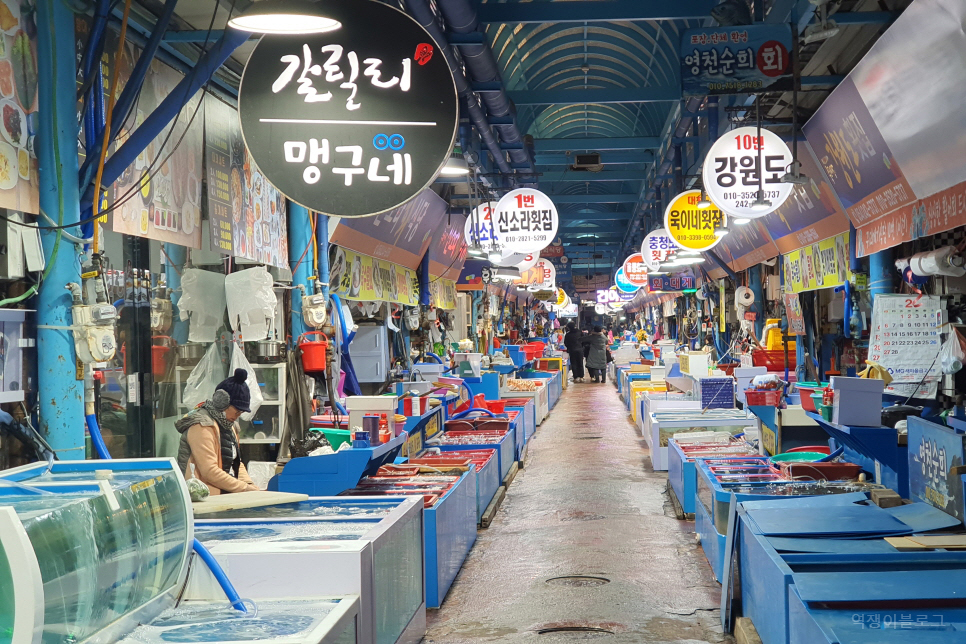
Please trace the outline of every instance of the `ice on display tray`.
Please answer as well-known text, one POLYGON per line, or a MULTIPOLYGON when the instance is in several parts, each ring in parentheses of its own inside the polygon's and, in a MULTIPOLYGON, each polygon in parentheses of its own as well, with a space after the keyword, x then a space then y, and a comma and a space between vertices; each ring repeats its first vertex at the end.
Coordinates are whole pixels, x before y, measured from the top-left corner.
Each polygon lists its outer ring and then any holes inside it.
POLYGON ((333 499, 310 499, 305 501, 268 506, 224 511, 205 515, 204 519, 249 519, 253 520, 278 518, 285 519, 326 519, 341 520, 347 517, 360 518, 366 517, 381 518, 386 516, 398 507, 398 503, 378 501, 362 504, 352 504, 333 499))
POLYGON ((292 522, 294 523, 281 523, 246 525, 202 525, 196 526, 195 536, 204 544, 209 545, 219 542, 244 543, 277 543, 310 541, 353 540, 361 538, 372 526, 371 524, 318 522, 309 524, 292 522))

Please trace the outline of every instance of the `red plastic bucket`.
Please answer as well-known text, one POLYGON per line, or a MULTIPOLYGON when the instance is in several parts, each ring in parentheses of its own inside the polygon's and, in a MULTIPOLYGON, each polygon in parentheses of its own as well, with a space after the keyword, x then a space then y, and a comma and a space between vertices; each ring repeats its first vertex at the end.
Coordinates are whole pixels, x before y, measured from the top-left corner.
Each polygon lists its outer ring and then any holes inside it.
POLYGON ((152 339, 158 340, 162 340, 163 344, 152 345, 152 373, 155 378, 161 378, 165 375, 167 368, 167 360, 168 354, 171 349, 171 338, 167 336, 156 336, 152 339))
POLYGON ((486 405, 489 411, 495 414, 505 413, 505 404, 506 404, 504 400, 499 400, 497 401, 487 401, 486 405))
POLYGON ((308 374, 318 373, 326 370, 326 355, 328 347, 328 338, 322 331, 310 331, 303 334, 299 338, 298 345, 302 352, 302 361, 304 371, 308 374), (305 340, 306 336, 312 335, 318 335, 322 336, 322 340, 311 341, 305 340))

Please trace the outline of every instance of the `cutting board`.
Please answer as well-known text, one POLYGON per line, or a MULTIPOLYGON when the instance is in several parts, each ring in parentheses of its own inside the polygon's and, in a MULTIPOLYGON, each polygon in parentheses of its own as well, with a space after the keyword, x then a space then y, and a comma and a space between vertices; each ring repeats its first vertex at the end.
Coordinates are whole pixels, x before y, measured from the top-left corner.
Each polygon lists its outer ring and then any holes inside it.
POLYGON ((229 510, 252 508, 303 501, 309 499, 308 495, 303 494, 269 491, 252 491, 238 493, 210 496, 204 500, 192 503, 195 517, 229 510))

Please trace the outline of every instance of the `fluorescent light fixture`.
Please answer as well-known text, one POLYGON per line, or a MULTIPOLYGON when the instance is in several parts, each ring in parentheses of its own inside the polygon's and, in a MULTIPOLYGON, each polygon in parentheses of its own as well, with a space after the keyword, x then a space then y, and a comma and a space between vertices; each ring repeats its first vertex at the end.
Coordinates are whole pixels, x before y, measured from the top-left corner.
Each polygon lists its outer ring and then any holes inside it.
POLYGON ((732 222, 737 225, 743 225, 748 223, 752 220, 750 218, 742 217, 732 218, 732 222))
POLYGON ((501 262, 503 255, 499 250, 494 249, 488 252, 487 258, 490 262, 494 263, 501 262))
POLYGON ((719 225, 715 228, 714 233, 718 238, 726 236, 730 232, 726 226, 719 225))
POLYGON ((310 0, 261 0, 254 3, 246 10, 228 21, 228 26, 246 32, 265 34, 308 34, 326 32, 338 29, 342 26, 339 21, 323 15, 321 4, 310 0))
POLYGON ((486 251, 479 247, 475 246, 469 246, 467 251, 468 255, 476 257, 482 257, 486 256, 486 251))
POLYGON ((455 147, 446 163, 440 171, 440 176, 464 176, 470 174, 470 168, 462 152, 462 148, 458 145, 455 147))
POLYGON ((682 249, 677 252, 678 255, 683 256, 695 256, 700 255, 700 251, 695 250, 691 249, 682 249))
POLYGON ((691 257, 683 258, 677 263, 680 265, 690 265, 702 263, 705 261, 705 258, 698 256, 700 257, 691 257))
POLYGON ((499 266, 494 269, 494 277, 498 279, 509 280, 520 279, 521 275, 519 269, 513 266, 505 267, 499 266))
POLYGON ((701 198, 697 205, 698 208, 703 209, 709 208, 713 205, 708 198, 703 188, 702 187, 701 194, 701 198))
POLYGON ((764 193, 762 190, 758 190, 757 199, 752 203, 751 208, 752 210, 761 211, 769 209, 772 205, 771 201, 764 198, 764 193))

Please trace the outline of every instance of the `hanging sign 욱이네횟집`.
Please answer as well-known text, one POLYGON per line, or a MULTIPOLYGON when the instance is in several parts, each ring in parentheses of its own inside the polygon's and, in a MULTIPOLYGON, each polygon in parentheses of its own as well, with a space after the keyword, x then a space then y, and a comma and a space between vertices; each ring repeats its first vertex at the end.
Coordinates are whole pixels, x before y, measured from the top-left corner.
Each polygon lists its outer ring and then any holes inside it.
POLYGON ((690 190, 678 195, 667 207, 664 217, 665 229, 677 246, 688 250, 703 251, 711 249, 721 240, 716 233, 716 228, 726 226, 726 215, 713 203, 705 209, 697 206, 702 199, 702 192, 698 190, 690 190))
POLYGON ((259 40, 246 65, 239 88, 238 109, 246 145, 266 178, 291 200, 317 212, 345 217, 359 217, 388 211, 410 200, 433 182, 450 155, 457 129, 459 99, 448 63, 429 34, 405 12, 374 0, 325 3, 325 14, 341 23, 341 28, 325 33, 305 35, 265 35, 259 40))
POLYGON ((555 239, 558 228, 558 214, 555 206, 550 198, 540 191, 529 188, 519 188, 508 193, 497 203, 493 224, 495 235, 505 251, 509 250, 518 253, 538 253, 555 239))
POLYGON ((652 271, 657 270, 661 263, 674 256, 679 248, 672 238, 664 228, 660 228, 649 233, 642 242, 641 255, 644 262, 648 269, 652 271))
POLYGON ((732 217, 757 218, 772 212, 782 205, 791 193, 793 185, 782 180, 793 160, 793 155, 785 143, 777 134, 762 128, 759 136, 757 127, 742 127, 728 132, 717 139, 709 151, 703 165, 702 174, 703 184, 709 199, 732 217), (756 203, 760 187, 763 193, 761 202, 756 203), (765 169, 761 181, 759 175, 759 164, 765 169))

